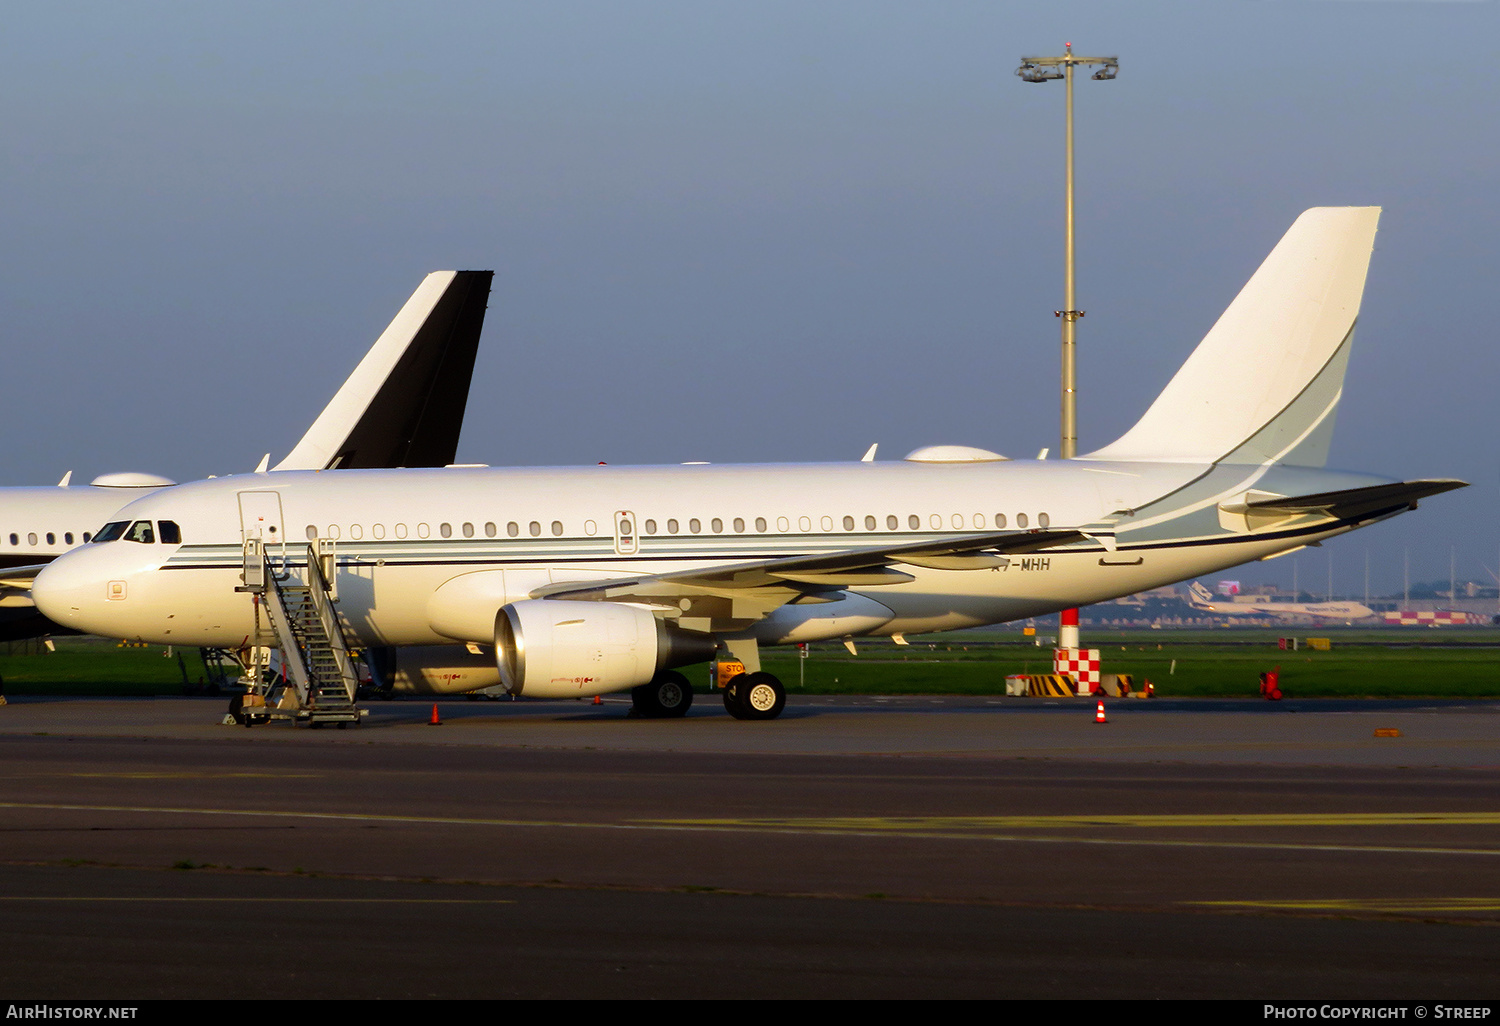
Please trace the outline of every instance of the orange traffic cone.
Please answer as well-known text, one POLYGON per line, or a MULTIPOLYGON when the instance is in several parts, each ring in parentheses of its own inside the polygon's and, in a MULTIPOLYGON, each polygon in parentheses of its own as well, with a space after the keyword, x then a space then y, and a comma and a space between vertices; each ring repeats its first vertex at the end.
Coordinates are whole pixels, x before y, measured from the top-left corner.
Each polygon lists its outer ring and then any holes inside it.
POLYGON ((428 725, 441 725, 442 723, 440 718, 437 704, 435 703, 432 709, 432 713, 428 725))
POLYGON ((595 705, 602 705, 602 696, 596 695, 593 699, 592 704, 595 705))
POLYGON ((1096 714, 1094 722, 1096 723, 1103 724, 1108 722, 1106 716, 1104 703, 1101 699, 1097 704, 1096 714))

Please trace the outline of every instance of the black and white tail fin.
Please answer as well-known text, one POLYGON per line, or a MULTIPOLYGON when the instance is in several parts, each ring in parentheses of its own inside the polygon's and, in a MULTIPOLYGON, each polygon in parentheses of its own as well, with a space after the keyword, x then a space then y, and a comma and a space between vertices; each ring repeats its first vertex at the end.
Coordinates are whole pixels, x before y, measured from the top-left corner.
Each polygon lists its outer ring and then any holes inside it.
POLYGON ((454 462, 492 279, 493 271, 439 271, 428 275, 288 456, 272 470, 344 469, 443 466, 454 462))
POLYGON ((1326 207, 1303 212, 1137 424, 1116 441, 1084 459, 1197 463, 1325 465, 1380 213, 1379 207, 1326 207))

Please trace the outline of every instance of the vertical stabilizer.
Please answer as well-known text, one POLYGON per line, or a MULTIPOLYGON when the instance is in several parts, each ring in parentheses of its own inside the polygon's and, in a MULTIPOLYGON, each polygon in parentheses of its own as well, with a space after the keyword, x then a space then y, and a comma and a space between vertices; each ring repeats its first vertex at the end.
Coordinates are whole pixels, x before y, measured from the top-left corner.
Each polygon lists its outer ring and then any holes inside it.
POLYGON ((1325 465, 1380 211, 1378 207, 1331 207, 1309 209, 1296 221, 1138 423, 1116 442, 1083 458, 1201 463, 1325 465))
POLYGON ((439 271, 427 276, 289 455, 273 470, 342 469, 443 466, 454 462, 493 274, 489 271, 439 271))

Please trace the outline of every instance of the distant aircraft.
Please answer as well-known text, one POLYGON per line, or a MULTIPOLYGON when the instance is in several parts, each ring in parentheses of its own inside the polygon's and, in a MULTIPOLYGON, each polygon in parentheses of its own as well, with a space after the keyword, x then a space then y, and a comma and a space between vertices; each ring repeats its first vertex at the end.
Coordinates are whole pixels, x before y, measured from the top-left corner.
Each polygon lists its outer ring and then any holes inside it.
MULTIPOLYGON (((82 631, 155 642, 226 647, 274 645, 288 634, 259 615, 281 588, 281 574, 337 605, 322 636, 363 649, 459 643, 494 653, 494 669, 511 695, 576 698, 629 690, 644 715, 682 715, 693 694, 677 667, 718 657, 745 665, 722 692, 727 710, 739 719, 772 719, 786 702, 782 682, 760 669, 759 646, 937 631, 1019 619, 1126 595, 1303 547, 1414 508, 1421 498, 1465 485, 1455 480, 1398 481, 1324 469, 1379 214, 1378 208, 1317 208, 1303 213, 1137 424, 1115 443, 1076 459, 1031 461, 964 446, 923 447, 900 461, 796 465, 394 470, 238 476, 180 486, 133 502, 90 544, 67 554, 38 574, 33 594, 47 616, 82 631)), ((299 685, 284 708, 317 708, 323 692, 299 685)))
POLYGON ((1189 582, 1189 606, 1204 612, 1232 617, 1287 618, 1311 617, 1317 619, 1348 621, 1363 619, 1374 615, 1373 610, 1358 602, 1324 602, 1320 603, 1274 602, 1268 597, 1251 596, 1235 602, 1217 602, 1214 595, 1198 581, 1189 582))
MULTIPOLYGON (((454 462, 493 271, 440 271, 427 276, 290 453, 273 471, 443 466, 454 462)), ((28 589, 36 570, 58 556, 90 541, 93 533, 127 503, 175 482, 153 474, 118 473, 99 476, 86 486, 71 484, 71 471, 54 487, 0 487, 0 570, 7 571, 0 579, 0 641, 39 636, 58 629, 35 611, 28 589)))

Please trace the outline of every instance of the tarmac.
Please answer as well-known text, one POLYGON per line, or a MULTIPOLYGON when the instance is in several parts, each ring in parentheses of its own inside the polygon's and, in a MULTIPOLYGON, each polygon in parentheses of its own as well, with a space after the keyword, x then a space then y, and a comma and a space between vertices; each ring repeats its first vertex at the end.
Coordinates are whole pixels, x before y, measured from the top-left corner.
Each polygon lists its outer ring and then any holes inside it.
POLYGON ((28 999, 200 997, 1153 997, 1488 1000, 1500 992, 1500 703, 1480 701, 1320 701, 1112 700, 1100 725, 1092 702, 994 698, 793 698, 779 721, 737 722, 703 694, 686 720, 634 719, 626 702, 438 702, 441 726, 429 725, 433 701, 374 702, 362 727, 222 726, 223 699, 10 699, 0 721, 0 994, 28 999))

